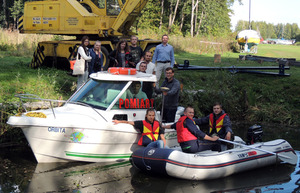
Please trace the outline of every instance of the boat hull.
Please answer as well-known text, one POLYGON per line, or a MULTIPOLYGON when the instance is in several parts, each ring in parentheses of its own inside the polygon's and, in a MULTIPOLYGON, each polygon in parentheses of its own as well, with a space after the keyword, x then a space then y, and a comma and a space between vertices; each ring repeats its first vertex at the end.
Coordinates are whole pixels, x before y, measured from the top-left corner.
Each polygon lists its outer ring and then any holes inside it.
MULTIPOLYGON (((135 166, 143 171, 153 174, 162 174, 178 178, 192 180, 199 180, 214 179, 228 176, 240 172, 278 163, 281 161, 279 156, 272 154, 249 148, 241 147, 236 147, 236 148, 222 152, 200 152, 196 154, 192 154, 184 153, 178 150, 170 149, 142 148, 135 151, 132 156, 132 161, 135 166)), ((290 157, 292 163, 297 163, 297 156, 289 143, 284 140, 276 140, 252 145, 252 147, 259 147, 264 150, 273 152, 285 156, 290 157)))
POLYGON ((261 38, 257 31, 251 30, 244 30, 240 32, 239 32, 237 36, 237 40, 240 45, 245 45, 247 41, 247 44, 256 45, 260 43, 261 39, 261 38))
MULTIPOLYGON (((129 160, 130 157, 133 151, 138 148, 137 142, 141 136, 140 132, 132 126, 128 124, 119 124, 115 125, 113 122, 100 119, 94 112, 95 116, 91 114, 89 109, 84 107, 76 107, 76 109, 71 107, 55 108, 56 116, 55 118, 50 110, 41 111, 46 115, 46 118, 34 117, 28 117, 24 115, 18 116, 13 116, 9 118, 8 123, 10 126, 21 128, 31 148, 38 163, 63 162, 75 161, 96 162, 107 162, 129 160)), ((165 136, 166 140, 169 147, 178 145, 176 132, 175 130, 167 129, 165 136)), ((112 115, 106 113, 106 117, 112 120, 112 115)))
MULTIPOLYGON (((75 161, 98 162, 108 162, 129 160, 132 152, 138 148, 137 142, 141 135, 137 132, 127 132, 97 129, 87 129, 65 128, 41 127, 35 127, 23 127, 22 129, 26 138, 29 143, 32 150, 38 163, 61 162, 75 161)), ((176 142, 176 139, 172 139, 168 138, 167 142, 170 146, 176 142)), ((174 135, 170 133, 166 135, 174 135)))

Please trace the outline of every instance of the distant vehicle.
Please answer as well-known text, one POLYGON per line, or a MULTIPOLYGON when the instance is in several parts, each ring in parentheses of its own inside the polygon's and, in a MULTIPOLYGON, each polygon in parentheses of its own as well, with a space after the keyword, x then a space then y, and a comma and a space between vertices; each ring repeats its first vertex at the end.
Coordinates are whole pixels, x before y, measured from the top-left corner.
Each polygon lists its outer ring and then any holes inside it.
POLYGON ((261 41, 261 37, 257 31, 253 30, 244 30, 240 32, 239 32, 236 38, 240 47, 240 52, 253 53, 257 53, 257 46, 260 42, 261 41))
POLYGON ((267 39, 267 43, 270 44, 274 44, 287 45, 291 45, 295 44, 296 40, 295 39, 291 39, 289 40, 281 38, 282 39, 267 39))
POLYGON ((288 45, 293 45, 295 42, 295 40, 289 40, 283 39, 279 39, 277 43, 277 44, 288 45))

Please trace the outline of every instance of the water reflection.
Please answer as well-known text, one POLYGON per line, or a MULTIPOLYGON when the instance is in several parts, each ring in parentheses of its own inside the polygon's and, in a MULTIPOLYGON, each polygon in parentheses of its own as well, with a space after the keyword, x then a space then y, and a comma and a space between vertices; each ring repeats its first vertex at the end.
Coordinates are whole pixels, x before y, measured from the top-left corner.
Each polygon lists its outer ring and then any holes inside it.
MULTIPOLYGON (((262 168, 255 170, 234 175, 228 177, 215 180, 199 181, 193 181, 183 180, 167 177, 153 176, 149 176, 139 171, 131 166, 130 162, 122 162, 109 164, 97 163, 91 163, 85 164, 79 163, 57 164, 37 164, 36 168, 32 177, 31 181, 28 186, 27 192, 131 192, 176 193, 185 192, 190 193, 197 192, 253 192, 292 192, 300 189, 299 180, 299 162, 295 172, 295 167, 283 164, 262 168)), ((300 152, 298 151, 298 157, 300 157, 300 152)))
POLYGON ((280 184, 281 189, 285 192, 291 192, 286 190, 291 188, 291 184, 289 183, 291 179, 291 174, 294 170, 294 167, 289 166, 285 165, 278 165, 274 167, 267 167, 255 170, 234 175, 224 178, 214 180, 200 181, 193 181, 174 179, 168 178, 148 177, 141 173, 136 174, 140 177, 133 176, 132 180, 132 184, 135 188, 136 191, 141 192, 160 192, 177 193, 184 192, 188 193, 199 192, 248 192, 252 190, 256 192, 258 190, 262 191, 263 188, 273 184, 280 184))
POLYGON ((86 164, 76 163, 70 167, 70 164, 38 164, 28 188, 27 192, 124 192, 133 191, 132 187, 130 183, 131 178, 137 170, 132 167, 130 162, 128 161, 126 162, 105 164, 101 163, 92 163, 86 164))
MULTIPOLYGON (((282 164, 258 169, 215 180, 199 181, 192 181, 176 179, 168 177, 154 176, 149 176, 139 171, 131 166, 130 162, 112 163, 73 163, 37 164, 35 169, 30 170, 30 167, 27 167, 18 173, 12 167, 10 171, 14 171, 16 175, 6 176, 1 173, 0 178, 0 192, 152 192, 159 193, 168 192, 175 193, 186 192, 190 193, 195 192, 296 192, 300 190, 300 165, 299 167, 300 152, 297 150, 298 162, 296 168, 292 166, 282 164), (22 174, 23 171, 28 171, 22 174)), ((23 164, 20 168, 25 167, 23 164)))

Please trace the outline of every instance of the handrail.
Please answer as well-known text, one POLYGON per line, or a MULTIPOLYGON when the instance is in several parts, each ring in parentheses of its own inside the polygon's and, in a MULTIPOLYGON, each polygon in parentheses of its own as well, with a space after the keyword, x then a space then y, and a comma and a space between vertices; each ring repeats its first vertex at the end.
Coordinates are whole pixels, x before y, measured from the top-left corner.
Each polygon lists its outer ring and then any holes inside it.
POLYGON ((50 105, 50 107, 54 116, 55 119, 56 117, 53 107, 52 102, 55 102, 68 104, 77 104, 85 106, 91 108, 93 110, 107 122, 108 122, 101 113, 96 110, 96 109, 89 105, 85 103, 78 102, 74 102, 63 100, 47 99, 40 98, 39 96, 32 94, 18 94, 14 96, 19 98, 21 103, 27 113, 27 110, 23 103, 22 99, 30 99, 34 100, 49 101, 50 105), (27 97, 28 96, 30 97, 27 97), (35 97, 32 97, 33 96, 35 97))

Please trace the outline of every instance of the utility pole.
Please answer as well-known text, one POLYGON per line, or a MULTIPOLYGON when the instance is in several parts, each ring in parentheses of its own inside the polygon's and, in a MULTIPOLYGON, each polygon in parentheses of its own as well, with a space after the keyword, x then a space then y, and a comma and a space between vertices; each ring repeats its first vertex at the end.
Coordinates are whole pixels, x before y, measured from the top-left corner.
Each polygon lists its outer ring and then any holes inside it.
POLYGON ((249 0, 249 28, 251 31, 251 18, 250 20, 251 16, 251 0, 249 0))

